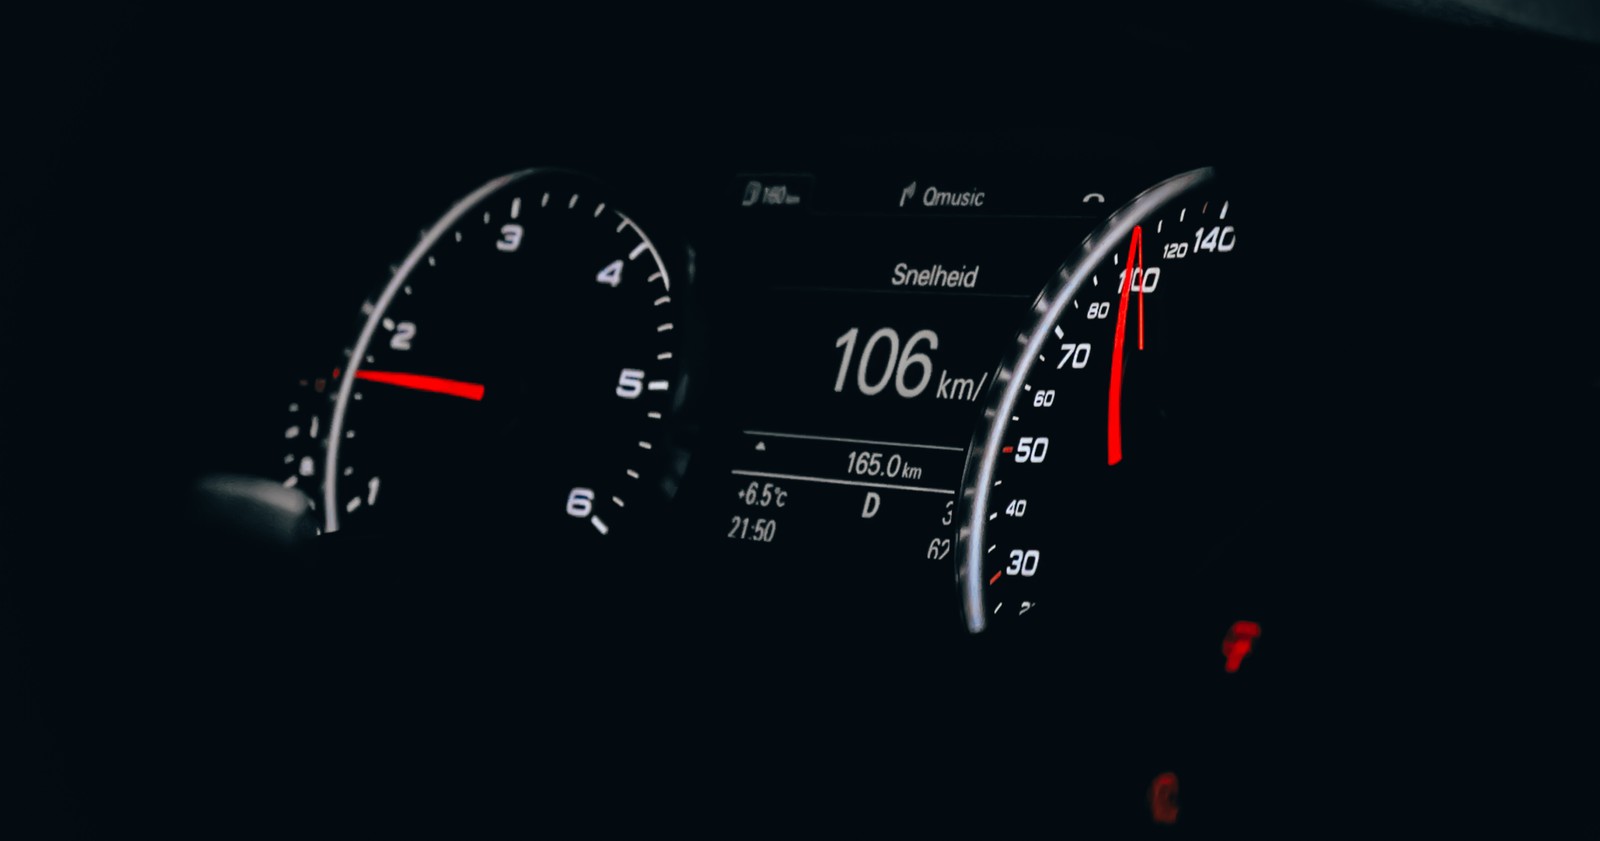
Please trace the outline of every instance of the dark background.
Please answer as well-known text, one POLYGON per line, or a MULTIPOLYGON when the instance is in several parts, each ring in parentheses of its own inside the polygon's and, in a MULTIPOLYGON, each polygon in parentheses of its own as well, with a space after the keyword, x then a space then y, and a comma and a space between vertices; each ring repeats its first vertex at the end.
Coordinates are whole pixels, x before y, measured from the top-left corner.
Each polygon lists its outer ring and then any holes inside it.
MULTIPOLYGON (((1468 17, 1467 25, 1340 3, 1289 12, 1144 4, 1124 14, 856 18, 810 9, 702 19, 439 11, 406 22, 265 11, 194 17, 128 11, 21 17, 5 34, 8 141, 0 292, 5 500, 0 628, 4 817, 18 835, 221 834, 539 827, 553 809, 600 826, 752 831, 865 820, 869 826, 1120 827, 1113 819, 1006 805, 995 788, 1038 794, 1067 778, 1094 792, 1094 766, 1046 775, 1041 758, 977 767, 950 715, 987 696, 960 684, 978 655, 946 639, 899 659, 793 644, 779 655, 708 626, 674 632, 642 605, 638 624, 571 626, 492 610, 471 630, 377 621, 349 587, 197 525, 184 511, 196 476, 253 465, 252 435, 275 436, 283 380, 323 366, 367 293, 443 207, 494 174, 548 162, 595 171, 650 195, 721 172, 812 168, 859 146, 1066 168, 1060 138, 1238 161, 1257 175, 1273 251, 1262 294, 1282 294, 1281 352, 1260 363, 1301 419, 1306 441, 1280 515, 1259 523, 1259 545, 1274 547, 1303 643, 1294 668, 1243 712, 1269 722, 1268 788, 1246 823, 1260 829, 1565 814, 1570 770, 1589 755, 1575 720, 1589 624, 1583 567, 1593 560, 1596 278, 1587 252, 1597 218, 1594 107, 1600 63, 1593 44, 1468 17), (461 640, 540 639, 532 675, 500 669, 507 650, 461 640)), ((468 574, 423 597, 400 585, 381 619, 471 611, 483 595, 468 574)), ((1063 712, 1043 715, 1052 732, 1094 732, 1094 720, 1063 712)), ((1044 644, 1003 655, 1021 662, 1060 654, 1044 644)), ((985 703, 1038 702, 1026 692, 985 703)))

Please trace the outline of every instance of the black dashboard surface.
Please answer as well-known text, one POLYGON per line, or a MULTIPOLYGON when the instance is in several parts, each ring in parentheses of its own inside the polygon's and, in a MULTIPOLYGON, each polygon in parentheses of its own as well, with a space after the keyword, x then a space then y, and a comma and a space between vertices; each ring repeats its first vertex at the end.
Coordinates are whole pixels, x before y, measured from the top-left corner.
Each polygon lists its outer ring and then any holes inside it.
MULTIPOLYGON (((1487 816, 1512 788, 1556 790, 1565 765, 1523 765, 1527 744, 1560 737, 1583 700, 1568 660, 1589 635, 1582 570, 1592 559, 1600 357, 1593 269, 1600 52, 1577 39, 1332 3, 1295 15, 1157 5, 1061 20, 1000 19, 631 21, 564 15, 384 26, 356 19, 181 21, 123 13, 85 23, 37 20, 46 48, 20 49, 22 154, 10 166, 0 330, 6 362, 3 661, 8 820, 30 836, 428 834, 682 829, 718 835, 805 831, 1172 832, 1280 837, 1383 822, 1415 827, 1487 816), (398 539, 334 533, 286 549, 196 496, 207 476, 277 476, 294 384, 338 366, 373 293, 444 209, 491 178, 530 167, 562 167, 618 196, 688 283, 682 351, 692 384, 674 423, 683 458, 669 501, 604 551, 533 513, 398 539), (893 507, 869 520, 859 495, 787 510, 771 547, 739 530, 748 449, 773 429, 922 443, 918 477, 955 487, 983 398, 939 404, 852 393, 846 329, 927 330, 941 339, 932 384, 990 376, 1038 290, 1109 210, 1165 177, 1206 165, 1226 172, 1253 225, 1249 268, 1206 310, 1226 375, 1191 389, 1216 422, 1188 446, 1242 455, 1158 502, 1177 511, 1140 528, 1153 550, 1094 579, 1108 593, 1031 634, 967 634, 939 508, 893 507), (1192 612, 1218 619, 1260 619, 1261 650, 1240 675, 1191 674, 1144 655, 1192 612), (981 297, 860 293, 948 253, 982 264, 981 297), (1030 198, 957 217, 900 213, 911 181, 1030 198), (779 178, 819 211, 750 218, 740 189, 779 178), (1172 764, 1185 782, 1179 825, 1154 827, 1144 785, 1172 764)), ((551 392, 527 435, 541 442, 495 490, 534 487, 574 404, 551 392)), ((529 366, 575 366, 576 350, 532 356, 529 366)), ((586 348, 552 318, 537 330, 586 348)))

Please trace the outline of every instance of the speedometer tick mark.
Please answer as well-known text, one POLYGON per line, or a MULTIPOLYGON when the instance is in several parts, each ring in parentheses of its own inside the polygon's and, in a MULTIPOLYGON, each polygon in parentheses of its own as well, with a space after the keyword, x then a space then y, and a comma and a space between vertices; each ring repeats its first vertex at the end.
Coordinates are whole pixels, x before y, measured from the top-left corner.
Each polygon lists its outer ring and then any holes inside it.
POLYGON ((618 233, 622 232, 628 225, 628 222, 625 217, 622 222, 620 222, 615 230, 618 233))
POLYGON ((604 202, 600 202, 602 203, 598 204, 593 214, 594 218, 598 218, 604 210, 605 206, 604 202))
POLYGON ((650 442, 646 441, 639 441, 638 444, 641 449, 649 450, 653 448, 653 446, 650 442))
POLYGON ((1186 208, 1180 210, 1179 222, 1183 222, 1185 220, 1186 212, 1186 208))
POLYGON ((542 196, 541 201, 541 207, 547 207, 550 196, 549 192, 545 192, 542 196))
POLYGON ((1222 207, 1219 212, 1219 219, 1225 219, 1226 217, 1229 205, 1229 202, 1225 201, 1222 207))
POLYGON ((1210 202, 1203 203, 1201 212, 1203 216, 1207 211, 1210 202))
POLYGON ((657 360, 667 360, 672 358, 672 352, 663 352, 657 355, 657 360))
MULTIPOLYGON (((428 258, 428 266, 436 266, 436 258, 431 254, 428 258)), ((407 294, 410 294, 409 287, 406 287, 407 294)))
POLYGON ((483 221, 485 225, 490 223, 491 216, 490 212, 486 210, 483 215, 483 221))
POLYGON ((629 253, 628 257, 630 261, 634 260, 641 254, 649 248, 648 244, 642 241, 629 253))
POLYGON ((462 235, 460 231, 456 231, 454 234, 454 241, 458 243, 462 241, 462 235))
POLYGON ((519 216, 521 205, 521 200, 519 196, 513 199, 511 206, 510 216, 513 220, 517 219, 519 216))
POLYGON ((662 296, 654 301, 654 306, 660 306, 670 302, 670 296, 662 296))
POLYGON ((1158 220, 1156 231, 1159 233, 1161 232, 1163 224, 1163 220, 1158 220))
POLYGON ((658 271, 652 274, 647 278, 647 282, 654 282, 658 280, 662 277, 662 273, 658 271))
POLYGON ((647 417, 653 419, 659 420, 662 416, 659 411, 647 411, 647 417))
POLYGON ((575 194, 569 199, 568 205, 568 209, 574 209, 579 199, 579 195, 575 194))
POLYGON ((636 479, 640 479, 640 474, 632 469, 628 469, 624 472, 631 478, 636 479))
POLYGON ((673 324, 669 322, 658 325, 656 329, 658 333, 663 332, 669 331, 673 329, 673 324))

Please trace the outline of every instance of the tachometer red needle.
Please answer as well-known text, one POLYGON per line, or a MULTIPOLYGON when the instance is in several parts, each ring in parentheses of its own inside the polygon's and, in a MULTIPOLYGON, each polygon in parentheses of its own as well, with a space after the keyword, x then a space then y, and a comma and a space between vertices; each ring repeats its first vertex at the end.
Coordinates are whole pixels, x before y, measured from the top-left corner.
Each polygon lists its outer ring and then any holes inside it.
POLYGON ((477 401, 482 400, 485 392, 485 385, 436 377, 407 373, 384 371, 376 371, 363 369, 356 372, 356 379, 397 386, 405 388, 463 398, 477 401))
POLYGON ((1108 465, 1117 465, 1122 459, 1121 398, 1123 381, 1125 332, 1128 300, 1133 283, 1139 282, 1141 286, 1140 303, 1140 346, 1142 350, 1142 226, 1135 226, 1131 235, 1128 256, 1124 268, 1124 280, 1122 287, 1112 355, 1110 386, 1108 400, 1108 430, 1107 435, 1108 465))

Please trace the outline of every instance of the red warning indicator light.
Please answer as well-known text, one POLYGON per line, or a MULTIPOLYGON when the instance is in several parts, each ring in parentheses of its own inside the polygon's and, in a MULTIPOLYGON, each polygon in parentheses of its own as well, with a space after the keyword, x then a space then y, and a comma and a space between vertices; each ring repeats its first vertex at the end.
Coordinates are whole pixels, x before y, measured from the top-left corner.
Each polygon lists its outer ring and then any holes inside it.
POLYGON ((1230 674, 1237 672, 1246 656, 1251 652, 1254 643, 1261 635, 1259 623, 1248 621, 1236 621, 1225 635, 1222 645, 1222 652, 1225 658, 1225 671, 1230 674))
POLYGON ((1171 825, 1177 821, 1179 813, 1179 784, 1177 775, 1172 772, 1163 772, 1155 777, 1147 793, 1147 797, 1151 811, 1152 819, 1156 824, 1171 825))

